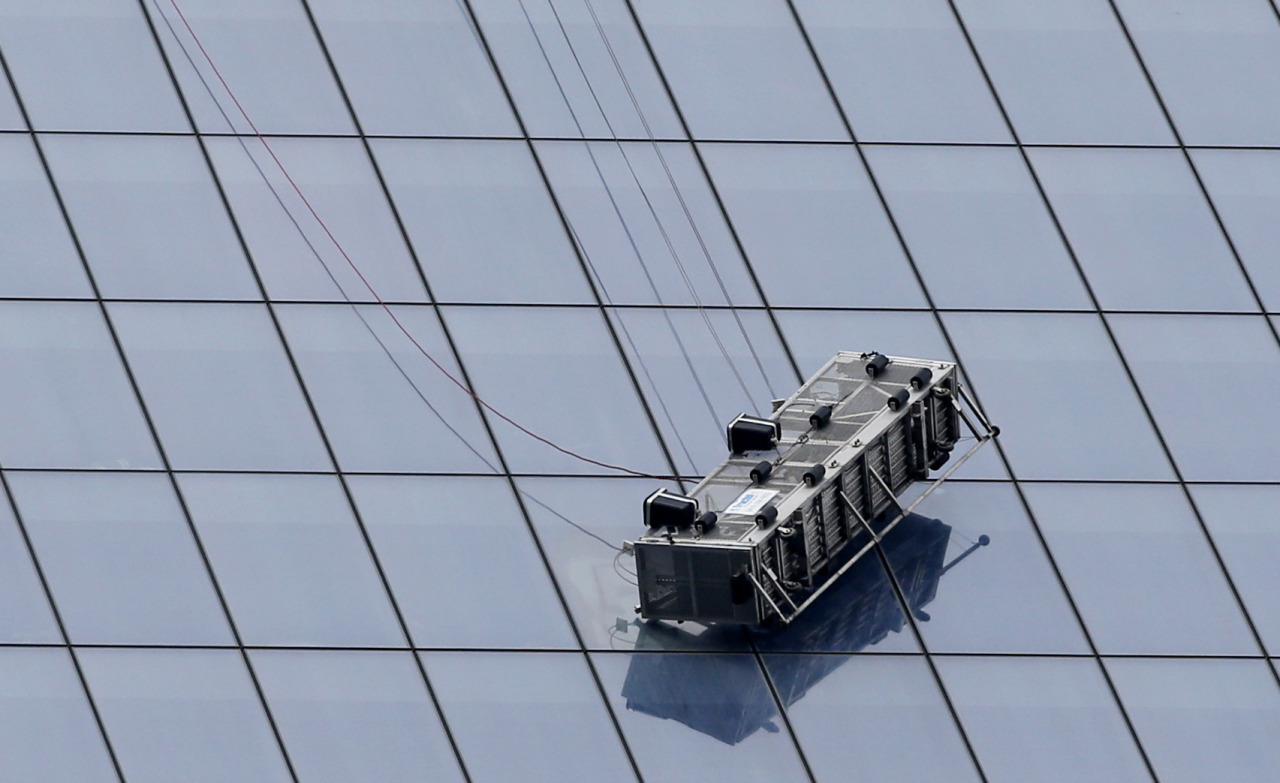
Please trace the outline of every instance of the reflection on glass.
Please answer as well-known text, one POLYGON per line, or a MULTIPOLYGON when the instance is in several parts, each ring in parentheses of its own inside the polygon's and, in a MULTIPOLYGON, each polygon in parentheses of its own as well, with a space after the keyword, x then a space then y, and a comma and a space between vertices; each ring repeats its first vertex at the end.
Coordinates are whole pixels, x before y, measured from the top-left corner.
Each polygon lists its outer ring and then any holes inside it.
MULTIPOLYGON (((705 637, 728 636, 734 629, 715 627, 699 638, 661 622, 638 623, 638 633, 622 693, 629 710, 679 722, 727 744, 737 744, 761 730, 777 731, 777 708, 751 657, 732 655, 714 656, 687 654, 708 649, 705 637)), ((909 635, 899 636, 906 623, 899 601, 876 556, 869 555, 861 559, 791 625, 777 631, 751 630, 755 648, 763 652, 856 652, 872 646, 879 652, 918 649, 909 635)), ((880 544, 919 623, 931 619, 924 609, 936 596, 942 576, 988 541, 984 537, 947 563, 944 559, 953 528, 940 521, 911 513, 888 533, 880 544)), ((844 655, 806 655, 786 658, 787 663, 771 669, 775 686, 787 708, 851 658, 844 655)))
POLYGON ((1272 312, 1280 311, 1280 264, 1275 263, 1276 248, 1280 246, 1280 150, 1202 149, 1191 153, 1197 172, 1201 177, 1250 279, 1267 309, 1272 312))

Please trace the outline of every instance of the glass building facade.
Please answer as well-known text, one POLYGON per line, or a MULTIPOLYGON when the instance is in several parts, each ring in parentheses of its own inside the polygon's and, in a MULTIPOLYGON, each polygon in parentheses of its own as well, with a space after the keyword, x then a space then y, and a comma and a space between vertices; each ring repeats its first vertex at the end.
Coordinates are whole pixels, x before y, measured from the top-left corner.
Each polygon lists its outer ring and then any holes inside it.
POLYGON ((0 571, 0 779, 19 781, 412 781, 1276 780, 1280 775, 1280 568, 1280 9, 1270 0, 149 0, 0 0, 0 571), (797 623, 781 632, 639 624, 622 541, 641 533, 640 501, 658 486, 687 487, 724 457, 723 427, 735 414, 765 412, 840 349, 954 360, 1001 434, 797 623))

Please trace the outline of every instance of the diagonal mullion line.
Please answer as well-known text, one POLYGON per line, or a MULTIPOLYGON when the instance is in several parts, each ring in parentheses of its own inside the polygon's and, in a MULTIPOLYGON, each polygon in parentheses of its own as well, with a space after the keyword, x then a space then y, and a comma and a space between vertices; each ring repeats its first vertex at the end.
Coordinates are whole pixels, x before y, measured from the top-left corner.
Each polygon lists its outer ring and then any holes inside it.
MULTIPOLYGON (((1194 514, 1200 528, 1262 655, 1266 655, 1266 648, 1254 622, 1246 609, 1242 598, 1209 531, 1197 504, 1167 442, 1133 370, 1113 330, 1108 317, 1109 311, 1104 311, 1092 286, 1040 179, 1000 96, 954 1, 948 0, 953 14, 1009 130, 1019 148, 1025 164, 1039 194, 1042 202, 1094 307, 1100 321, 1156 437, 1194 514)), ((1108 670, 1100 665, 1103 676, 1112 692, 1124 718, 1151 774, 1156 777, 1154 768, 1108 670)), ((1148 73, 1148 82, 1176 138, 1180 139, 1148 73)), ((1146 75, 1146 70, 1127 31, 1121 27, 1146 75)), ((1197 172, 1196 177, 1206 201, 1208 196, 1197 172)), ((1280 675, 1271 666, 1273 679, 1280 685, 1280 675)), ((1019 488, 1019 493, 1030 515, 1030 507, 1019 488)), ((1194 168, 1186 149, 1182 147, 1188 162, 1194 168)), ((1033 514, 1032 519, 1039 535, 1039 527, 1033 514)), ((1074 599, 1068 594, 1068 598, 1076 611, 1074 599)), ((1232 245, 1232 250, 1239 264, 1239 257, 1232 245)), ((1221 227, 1216 209, 1210 204, 1221 227)), ((1057 566, 1050 555, 1056 573, 1057 566)), ((1011 469, 1010 474, 1017 481, 1011 469)))

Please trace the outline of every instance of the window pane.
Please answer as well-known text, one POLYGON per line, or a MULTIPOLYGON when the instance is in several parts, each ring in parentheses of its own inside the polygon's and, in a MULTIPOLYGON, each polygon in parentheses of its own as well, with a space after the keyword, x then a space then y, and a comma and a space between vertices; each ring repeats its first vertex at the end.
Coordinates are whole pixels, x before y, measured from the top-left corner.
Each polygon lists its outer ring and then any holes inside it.
POLYGON ((1242 259, 1251 280, 1269 311, 1280 310, 1280 264, 1275 263, 1275 248, 1280 247, 1280 152, 1273 150, 1196 150, 1191 153, 1196 167, 1230 236, 1236 251, 1242 259))
POLYGON ((768 415, 771 399, 788 396, 794 389, 796 380, 771 323, 762 311, 738 313, 744 328, 740 331, 731 313, 720 310, 699 314, 691 310, 610 310, 611 317, 620 328, 626 352, 639 373, 641 385, 678 464, 687 475, 704 475, 727 458, 725 428, 737 414, 768 415), (768 374, 768 386, 750 351, 755 350, 768 374), (717 342, 726 346, 729 362, 720 352, 717 342), (702 315, 713 324, 714 335, 707 327, 702 315), (750 347, 743 339, 743 330, 751 339, 750 347), (636 362, 637 352, 644 361, 636 362))
POLYGON ((352 476, 347 481, 416 647, 487 648, 577 648, 572 632, 507 481, 498 477, 352 476), (476 552, 484 552, 484 577, 477 580, 476 552))
POLYGON ((808 780, 788 734, 783 731, 775 702, 755 657, 747 654, 648 653, 629 654, 596 654, 592 656, 642 774, 649 780, 698 782, 711 780, 798 781, 808 780))
POLYGON ((67 0, 51 3, 23 0, 0 1, 0 44, 36 130, 189 131, 189 127, 153 39, 136 2, 129 0, 67 0))
POLYGON ((589 138, 680 138, 684 135, 650 57, 623 0, 595 0, 591 3, 552 3, 548 0, 520 3, 510 0, 477 4, 475 10, 524 123, 532 136, 581 137, 578 124, 589 138))
POLYGON ((0 306, 0 396, 8 403, 0 409, 0 459, 6 467, 158 468, 161 464, 146 424, 96 304, 6 302, 0 306))
POLYGON ((172 7, 161 4, 162 17, 154 5, 146 6, 201 132, 254 132, 234 104, 239 103, 262 133, 351 133, 355 129, 301 3, 285 0, 183 0, 181 17, 172 7), (217 105, 192 68, 193 60, 216 98, 217 105), (207 51, 220 75, 215 74, 201 50, 207 51), (230 128, 219 111, 218 104, 231 120, 230 128), (228 93, 223 78, 235 97, 228 93))
POLYGON ((355 301, 374 301, 374 297, 351 266, 356 265, 379 296, 388 301, 420 301, 426 298, 423 285, 362 144, 353 139, 280 138, 271 142, 271 148, 325 224, 320 224, 286 179, 269 153, 255 139, 206 138, 205 142, 268 294, 275 299, 344 300, 343 294, 355 301), (352 261, 348 262, 326 233, 328 227, 352 261), (262 181, 265 174, 275 193, 262 181))
POLYGON ((1274 740, 1280 730, 1280 699, 1273 676, 1262 661, 1236 660, 1190 660, 1112 659, 1106 663, 1140 739, 1162 781, 1201 781, 1205 780, 1272 781, 1280 774, 1280 749, 1274 740))
POLYGON ((1090 308, 1090 302, 1020 154, 1014 149, 956 147, 876 147, 868 150, 868 158, 935 302, 941 307, 1024 308, 1090 308))
POLYGON ((1274 145, 1280 142, 1280 106, 1275 99, 1280 90, 1277 66, 1280 62, 1280 29, 1273 7, 1260 0, 1233 0, 1208 5, 1187 0, 1153 3, 1122 0, 1116 4, 1186 144, 1274 145))
POLYGON ((307 781, 381 781, 462 780, 454 757, 415 663, 409 653, 316 651, 254 651, 252 661, 298 777, 307 781))
POLYGON ((922 657, 868 656, 767 655, 765 659, 766 668, 788 710, 792 727, 818 781, 877 780, 977 780, 976 772, 930 670, 922 657))
POLYGON ((7 648, 0 650, 0 722, 6 729, 0 733, 0 748, 5 776, 14 781, 113 781, 117 779, 100 732, 68 655, 64 650, 7 648))
POLYGON ((450 1, 376 0, 356 3, 343 0, 307 0, 366 134, 447 135, 517 135, 519 131, 489 61, 472 31, 462 5, 450 1))
POLYGON ((878 3, 867 0, 803 0, 795 5, 860 141, 1009 142, 1009 133, 981 73, 947 3, 936 0, 878 3))
MULTIPOLYGON (((349 306, 279 306, 277 313, 342 469, 356 471, 399 471, 494 472, 497 462, 473 400, 425 358, 379 306, 365 306, 354 312, 349 306), (387 357, 379 341, 391 351, 396 363, 387 357), (421 398, 405 376, 422 391, 421 398)), ((418 343, 457 378, 459 374, 433 308, 396 307, 396 316, 418 343)))
POLYGON ((584 253, 605 303, 728 304, 760 304, 758 295, 724 220, 724 216, 688 144, 642 144, 547 142, 536 147, 571 226, 575 239, 584 253))
POLYGON ((634 775, 583 658, 578 655, 535 653, 436 653, 422 656, 472 780, 477 782, 500 781, 558 782, 567 780, 602 781, 634 780, 634 775))
POLYGON ((1166 440, 1185 477, 1190 480, 1273 481, 1280 472, 1280 420, 1252 404, 1245 397, 1251 389, 1268 390, 1280 388, 1280 359, 1274 339, 1262 317, 1162 316, 1118 316, 1112 319, 1113 328, 1166 440))
POLYGON ((86 677, 126 777, 131 781, 219 780, 288 781, 290 776, 239 652, 216 650, 153 650, 95 649, 78 652, 86 677))
POLYGON ((1169 466, 1111 343, 1095 316, 1064 314, 953 314, 947 314, 945 320, 993 422, 1002 428, 1000 442, 1020 478, 1172 479, 1169 466), (1099 448, 1099 444, 1123 443, 1123 448, 1099 448))
POLYGON ((1099 651, 1105 654, 1222 654, 1247 655, 1259 652, 1207 542, 1180 489, 1171 485, 1034 484, 1023 487, 1060 569, 1099 651))
POLYGON ((741 626, 722 624, 708 628, 695 623, 685 623, 676 628, 665 624, 636 622, 635 608, 639 597, 634 578, 635 562, 631 555, 619 555, 612 547, 643 535, 642 505, 644 498, 663 485, 672 490, 676 485, 645 479, 579 479, 529 478, 516 481, 524 495, 529 513, 583 642, 589 649, 630 650, 634 648, 683 650, 694 646, 701 651, 744 650, 748 645, 741 626))
POLYGON ((1208 310, 1256 310, 1256 304, 1181 152, 1174 150, 1110 149, 1031 149, 1031 160, 1103 309, 1208 310))
POLYGON ((1280 605, 1273 599, 1280 591, 1280 574, 1274 566, 1280 556, 1280 486, 1212 486, 1198 485, 1192 487, 1192 494, 1217 548, 1256 628, 1271 655, 1280 654, 1280 605))
POLYGON ((60 643, 62 639, 37 572, 8 503, 0 503, 0 643, 60 643))
POLYGON ((848 136, 791 14, 783 3, 766 0, 717 0, 713 2, 688 3, 677 0, 646 0, 635 5, 637 13, 695 137, 713 139, 847 140, 848 136))
POLYGON ((1149 775, 1098 666, 1092 659, 944 657, 936 660, 944 682, 987 776, 992 780, 1079 781, 1150 781, 1149 775))
POLYGON ((0 239, 5 249, 4 258, 0 263, 0 296, 81 298, 94 296, 82 266, 31 139, 19 136, 1 136, 0 141, 0 239))
POLYGON ((802 145, 707 144, 701 147, 719 191, 772 306, 893 307, 922 307, 926 303, 866 172, 852 146, 802 145))
POLYGON ((171 305, 121 304, 111 306, 111 315, 172 464, 177 469, 278 470, 327 470, 331 466, 265 308, 251 305, 171 305))
POLYGON ((162 475, 130 474, 16 473, 8 477, 22 516, 72 642, 88 644, 229 644, 233 642, 217 597, 168 479, 162 475))
POLYGON ((927 646, 933 652, 1089 653, 1085 639, 1012 485, 952 482, 941 486, 917 511, 940 519, 943 524, 942 550, 936 554, 916 553, 927 545, 934 549, 937 535, 926 524, 909 527, 907 519, 885 537, 886 547, 896 544, 898 551, 890 554, 890 563, 909 598, 930 598, 930 604, 911 602, 927 646), (930 569, 948 568, 929 581, 930 569), (981 535, 990 537, 987 546, 978 546, 981 535), (936 596, 926 589, 930 581, 936 586, 936 596), (923 587, 913 590, 907 588, 922 581, 923 587))
MULTIPOLYGON (((539 436, 589 458, 663 476, 671 470, 660 453, 656 439, 598 313, 588 310, 492 308, 450 308, 444 314, 479 397, 539 436)), ((490 420, 513 472, 599 472, 604 470, 553 450, 494 416, 490 420)))
POLYGON ((41 141, 96 280, 104 297, 146 298, 258 299, 260 294, 197 143, 192 138, 120 136, 44 136, 41 141))
POLYGON ((1022 142, 1033 143, 1172 144, 1174 139, 1113 13, 1106 0, 998 0, 991 2, 959 0, 957 7, 1022 142))
POLYGON ((26 123, 11 90, 7 83, 0 90, 0 129, 7 130, 27 130, 26 123))
POLYGON ((490 302, 499 301, 570 302, 590 301, 592 295, 527 145, 523 142, 462 140, 380 140, 373 147, 437 300, 490 302))
POLYGON ((240 475, 182 475, 180 486, 245 645, 405 646, 406 642, 342 489, 335 478, 322 476, 240 475))

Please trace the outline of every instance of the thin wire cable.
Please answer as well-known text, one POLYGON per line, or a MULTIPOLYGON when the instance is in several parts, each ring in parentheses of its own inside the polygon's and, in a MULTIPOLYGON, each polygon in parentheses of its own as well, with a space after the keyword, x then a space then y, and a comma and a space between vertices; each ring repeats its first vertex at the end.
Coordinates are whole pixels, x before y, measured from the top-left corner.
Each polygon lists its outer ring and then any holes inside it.
MULTIPOLYGON (((451 434, 495 474, 501 475, 502 471, 471 443, 431 402, 362 313, 359 306, 350 296, 303 228, 250 150, 241 135, 234 133, 234 126, 205 77, 201 74, 189 52, 178 36, 170 20, 161 11, 158 0, 153 0, 153 4, 220 114, 227 123, 242 150, 311 253, 345 301, 392 364, 427 408, 451 434)), ((618 553, 624 550, 574 521, 516 485, 516 489, 523 497, 572 527, 618 553)))
MULTIPOLYGON (((603 172, 590 142, 584 142, 593 168, 602 185, 654 296, 660 306, 665 304, 650 270, 616 198, 603 172)), ((723 421, 719 415, 670 316, 670 312, 664 307, 661 312, 691 374, 712 420, 713 426, 718 429, 723 421)), ((618 321, 637 359, 693 470, 698 470, 652 376, 620 313, 618 321)), ((520 6, 548 69, 580 135, 585 139, 586 135, 524 3, 520 0, 520 6)), ((599 285, 603 296, 608 304, 614 304, 603 277, 598 271, 572 223, 566 216, 570 231, 581 250, 583 257, 599 285)), ((717 338, 723 356, 732 368, 732 361, 717 338)), ((665 239, 666 233, 654 211, 654 218, 665 239)), ((667 244, 674 254, 669 238, 667 244)), ((714 331, 708 319, 707 324, 714 331)))
MULTIPOLYGON (((582 63, 553 4, 548 0, 548 4, 569 50, 598 109, 661 235, 669 253, 709 332, 752 408, 759 415, 759 408, 756 402, 718 332, 712 323, 701 298, 678 252, 647 191, 644 187, 626 151, 606 114, 582 63)), ((537 44, 575 124, 580 135, 585 139, 586 134, 553 66, 534 24, 527 11, 524 1, 520 0, 520 5, 537 44)), ((646 267, 646 275, 661 305, 660 296, 646 267)), ((713 412, 717 428, 722 420, 713 412)), ((766 377, 766 385, 772 395, 773 391, 766 377)), ((668 171, 668 180, 677 188, 668 171)), ((734 315, 741 328, 741 322, 735 311, 734 315)), ((755 351, 747 337, 749 350, 755 351)), ((732 300, 726 295, 726 299, 732 308, 732 300)), ((586 142, 591 153, 590 142, 586 142)), ((596 159, 591 152, 594 165, 596 159)), ((696 226, 693 231, 698 234, 696 226)), ((604 178, 600 172, 602 183, 604 178)))
POLYGON ((169 1, 215 76, 257 139, 273 160, 286 180, 328 238, 378 304, 415 348, 444 376, 484 408, 522 433, 567 456, 591 465, 640 477, 662 480, 670 479, 674 477, 656 475, 609 463, 589 457, 560 445, 520 424, 490 404, 451 373, 433 356, 420 343, 404 325, 373 287, 306 197, 231 89, 175 0, 169 1))
MULTIPOLYGON (((591 0, 583 0, 629 98, 662 165, 663 169, 704 256, 731 311, 756 365, 772 396, 777 397, 775 389, 743 322, 717 266, 662 152, 656 138, 594 8, 591 0)), ((547 0, 559 23, 563 26, 552 0, 547 0)))

